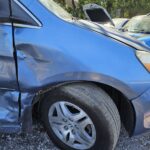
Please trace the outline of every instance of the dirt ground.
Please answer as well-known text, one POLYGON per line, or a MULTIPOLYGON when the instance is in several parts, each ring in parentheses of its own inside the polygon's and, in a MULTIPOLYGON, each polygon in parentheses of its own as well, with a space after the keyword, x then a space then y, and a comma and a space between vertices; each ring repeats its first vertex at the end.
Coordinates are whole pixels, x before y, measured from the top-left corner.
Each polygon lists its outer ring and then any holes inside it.
MULTIPOLYGON (((13 150, 11 149, 20 150, 59 150, 58 148, 54 146, 54 145, 49 139, 43 128, 40 124, 36 124, 38 125, 34 125, 33 133, 29 134, 15 134, 11 135, 7 134, 1 134, 0 137, 0 150, 13 150)), ((127 135, 127 134, 124 129, 122 129, 118 144, 116 148, 116 150, 150 150, 150 133, 136 137, 129 138, 127 135)))

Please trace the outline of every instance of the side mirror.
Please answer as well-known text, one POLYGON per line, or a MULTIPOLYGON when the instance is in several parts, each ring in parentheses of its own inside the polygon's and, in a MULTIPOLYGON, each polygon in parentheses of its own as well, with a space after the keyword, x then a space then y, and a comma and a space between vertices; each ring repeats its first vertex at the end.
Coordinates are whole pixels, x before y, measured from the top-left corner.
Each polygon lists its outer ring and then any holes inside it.
POLYGON ((83 10, 85 15, 88 20, 99 23, 106 23, 110 22, 113 26, 115 26, 112 20, 112 19, 106 9, 96 4, 92 3, 88 4, 87 4, 83 6, 83 10))
POLYGON ((0 23, 6 23, 10 22, 10 5, 9 2, 10 4, 9 0, 0 0, 0 23))

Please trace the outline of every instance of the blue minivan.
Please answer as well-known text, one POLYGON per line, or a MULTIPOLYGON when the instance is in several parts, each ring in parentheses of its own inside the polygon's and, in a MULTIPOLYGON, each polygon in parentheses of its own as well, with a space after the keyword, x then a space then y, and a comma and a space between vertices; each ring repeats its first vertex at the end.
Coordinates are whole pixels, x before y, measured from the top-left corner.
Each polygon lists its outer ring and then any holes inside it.
POLYGON ((64 10, 58 3, 53 0, 1 0, 0 3, 0 132, 7 133, 28 132, 32 131, 32 114, 36 114, 44 126, 49 136, 55 144, 64 150, 114 150, 119 137, 121 122, 122 122, 130 136, 139 134, 148 131, 150 127, 150 49, 143 44, 116 31, 89 21, 81 20, 73 17, 64 10))

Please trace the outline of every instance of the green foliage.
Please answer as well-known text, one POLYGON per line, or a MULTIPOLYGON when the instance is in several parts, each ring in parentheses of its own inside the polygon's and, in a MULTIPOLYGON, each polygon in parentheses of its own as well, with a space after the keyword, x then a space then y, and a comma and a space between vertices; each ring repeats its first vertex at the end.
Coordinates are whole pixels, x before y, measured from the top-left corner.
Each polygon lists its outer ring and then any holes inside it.
MULTIPOLYGON (((83 18, 84 18, 83 12, 82 11, 82 7, 84 4, 91 3, 95 3, 100 5, 107 9, 107 10, 111 15, 113 17, 128 17, 128 18, 132 17, 136 15, 142 15, 147 13, 150 12, 150 0, 79 0, 79 4, 77 10, 76 8, 77 15, 78 17, 83 18)), ((69 11, 73 13, 73 10, 71 8, 67 8, 69 11)))

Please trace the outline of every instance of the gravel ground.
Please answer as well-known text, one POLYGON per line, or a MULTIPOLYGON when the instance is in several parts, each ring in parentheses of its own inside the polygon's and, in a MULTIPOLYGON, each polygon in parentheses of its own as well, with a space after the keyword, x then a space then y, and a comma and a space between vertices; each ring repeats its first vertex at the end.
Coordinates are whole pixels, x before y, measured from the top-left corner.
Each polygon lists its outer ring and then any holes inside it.
MULTIPOLYGON (((52 142, 51 143, 47 135, 41 125, 37 124, 39 125, 34 125, 33 133, 31 134, 15 134, 11 135, 7 134, 1 134, 0 137, 0 150, 13 150, 11 149, 20 150, 60 150, 54 146, 52 142)), ((150 148, 150 133, 145 135, 143 135, 136 137, 132 138, 128 138, 127 134, 124 129, 122 129, 121 134, 116 150, 149 150, 150 148)))

